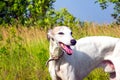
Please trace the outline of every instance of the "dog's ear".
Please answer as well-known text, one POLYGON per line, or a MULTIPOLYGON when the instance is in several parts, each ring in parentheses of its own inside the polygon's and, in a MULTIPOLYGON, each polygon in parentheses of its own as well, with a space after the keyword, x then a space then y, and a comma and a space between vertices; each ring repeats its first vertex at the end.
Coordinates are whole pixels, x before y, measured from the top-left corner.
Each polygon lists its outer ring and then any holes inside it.
POLYGON ((52 37, 53 39, 53 33, 51 29, 49 31, 48 29, 47 38, 49 41, 52 37))

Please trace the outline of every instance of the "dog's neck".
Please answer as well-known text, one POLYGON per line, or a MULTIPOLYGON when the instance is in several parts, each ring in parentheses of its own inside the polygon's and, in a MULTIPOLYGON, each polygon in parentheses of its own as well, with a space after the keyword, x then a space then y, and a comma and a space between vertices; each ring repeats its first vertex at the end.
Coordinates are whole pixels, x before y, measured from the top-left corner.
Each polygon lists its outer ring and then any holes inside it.
POLYGON ((56 59, 58 59, 64 52, 63 51, 56 42, 52 41, 50 41, 50 48, 49 46, 50 52, 50 57, 56 59))
POLYGON ((50 58, 46 63, 46 67, 50 61, 56 61, 60 59, 64 54, 64 52, 61 48, 50 41, 50 48, 49 46, 50 52, 50 58))

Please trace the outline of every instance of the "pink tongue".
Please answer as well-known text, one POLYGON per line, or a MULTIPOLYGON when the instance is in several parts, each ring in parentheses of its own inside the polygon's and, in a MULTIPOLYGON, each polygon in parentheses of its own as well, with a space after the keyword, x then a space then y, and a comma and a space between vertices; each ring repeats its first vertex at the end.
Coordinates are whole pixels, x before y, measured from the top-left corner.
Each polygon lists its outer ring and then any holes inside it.
POLYGON ((69 54, 72 54, 73 52, 71 49, 66 46, 64 46, 65 51, 69 54))
POLYGON ((71 55, 73 53, 72 49, 68 47, 65 45, 61 44, 61 45, 63 48, 67 53, 67 54, 71 55))

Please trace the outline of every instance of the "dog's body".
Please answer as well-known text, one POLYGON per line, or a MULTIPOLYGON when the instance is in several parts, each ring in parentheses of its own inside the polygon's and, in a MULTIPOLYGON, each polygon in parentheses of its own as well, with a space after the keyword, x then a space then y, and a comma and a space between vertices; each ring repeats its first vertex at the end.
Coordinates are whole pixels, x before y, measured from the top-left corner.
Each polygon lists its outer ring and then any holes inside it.
POLYGON ((107 72, 111 73, 111 79, 111 80, 116 78, 118 80, 120 80, 120 39, 118 38, 109 37, 105 36, 94 36, 92 37, 88 37, 82 38, 78 40, 76 45, 75 46, 74 51, 76 51, 72 54, 78 55, 76 57, 76 59, 79 59, 75 62, 78 62, 81 75, 80 77, 84 76, 83 77, 83 78, 92 70, 96 68, 97 67, 103 67, 106 73, 107 72), (115 74, 112 74, 113 73, 116 72, 116 77, 115 74))
POLYGON ((97 36, 82 38, 76 41, 71 35, 71 32, 69 28, 64 26, 60 27, 55 27, 53 30, 49 31, 48 35, 50 39, 50 52, 49 67, 49 71, 52 78, 52 80, 82 80, 94 69, 98 67, 102 67, 106 70, 104 71, 111 73, 110 79, 113 80, 120 80, 120 43, 120 39, 118 38, 109 37, 105 36, 97 36), (70 46, 74 46, 71 50, 70 46), (115 74, 116 71, 116 76, 115 74))

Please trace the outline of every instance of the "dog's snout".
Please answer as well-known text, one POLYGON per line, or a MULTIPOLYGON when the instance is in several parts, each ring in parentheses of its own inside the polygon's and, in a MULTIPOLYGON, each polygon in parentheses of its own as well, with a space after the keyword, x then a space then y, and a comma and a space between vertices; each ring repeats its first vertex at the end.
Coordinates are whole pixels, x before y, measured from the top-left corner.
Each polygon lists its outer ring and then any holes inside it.
POLYGON ((73 39, 69 42, 71 42, 71 45, 75 45, 76 44, 76 40, 74 39, 73 39))

